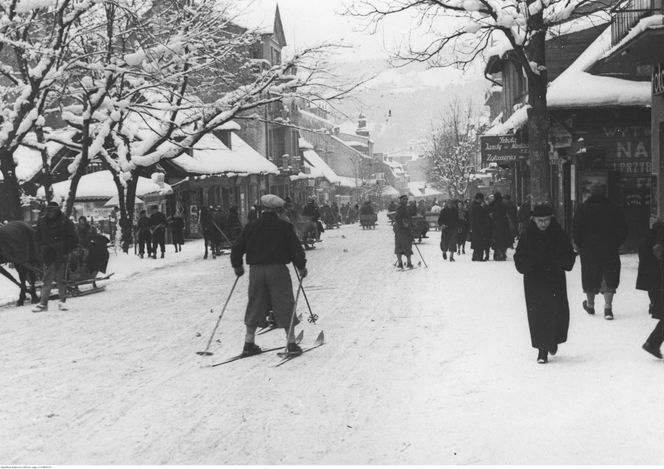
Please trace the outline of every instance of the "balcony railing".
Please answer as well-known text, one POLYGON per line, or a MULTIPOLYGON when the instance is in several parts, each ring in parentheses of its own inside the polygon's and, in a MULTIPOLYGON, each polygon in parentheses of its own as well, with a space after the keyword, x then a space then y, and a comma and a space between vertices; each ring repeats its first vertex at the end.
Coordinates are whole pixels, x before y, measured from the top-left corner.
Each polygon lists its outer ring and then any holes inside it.
POLYGON ((631 0, 622 4, 614 9, 611 27, 612 46, 620 42, 639 21, 644 18, 652 15, 664 13, 664 0, 631 0))

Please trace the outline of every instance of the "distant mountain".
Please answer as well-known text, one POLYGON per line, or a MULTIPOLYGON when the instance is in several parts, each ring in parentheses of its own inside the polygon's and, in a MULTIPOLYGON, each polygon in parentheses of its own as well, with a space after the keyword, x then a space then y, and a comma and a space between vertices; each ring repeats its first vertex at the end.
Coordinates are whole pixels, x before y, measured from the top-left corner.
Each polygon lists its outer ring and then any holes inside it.
POLYGON ((472 99, 475 106, 484 107, 485 92, 491 84, 480 75, 464 76, 458 70, 446 69, 427 69, 423 66, 412 65, 402 68, 392 68, 383 61, 367 61, 361 63, 339 64, 335 66, 335 71, 338 75, 357 80, 375 77, 360 87, 351 97, 336 105, 337 109, 344 113, 351 121, 356 122, 360 113, 365 114, 375 145, 375 151, 396 154, 411 151, 419 152, 432 128, 433 123, 439 121, 447 103, 456 97, 472 99))

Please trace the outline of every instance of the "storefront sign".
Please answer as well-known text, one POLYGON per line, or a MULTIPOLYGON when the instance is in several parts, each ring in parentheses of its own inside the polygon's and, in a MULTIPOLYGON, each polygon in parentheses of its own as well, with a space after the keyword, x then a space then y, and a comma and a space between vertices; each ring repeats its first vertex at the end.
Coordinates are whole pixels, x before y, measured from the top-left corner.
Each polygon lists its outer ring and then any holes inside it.
POLYGON ((653 66, 652 77, 651 84, 652 82, 652 95, 654 96, 664 94, 664 64, 661 63, 653 66))
POLYGON ((520 160, 524 160, 528 158, 529 152, 528 144, 522 142, 514 135, 505 135, 501 136, 481 136, 481 154, 483 164, 494 162, 497 163, 512 163, 520 160))

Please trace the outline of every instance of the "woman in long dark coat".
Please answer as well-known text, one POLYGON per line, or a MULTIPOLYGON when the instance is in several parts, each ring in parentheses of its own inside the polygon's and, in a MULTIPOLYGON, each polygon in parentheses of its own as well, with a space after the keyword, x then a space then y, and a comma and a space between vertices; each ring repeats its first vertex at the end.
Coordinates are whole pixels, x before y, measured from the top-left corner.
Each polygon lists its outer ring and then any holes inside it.
POLYGON ((645 351, 662 360, 661 348, 664 338, 664 280, 662 268, 662 260, 657 258, 656 253, 661 259, 664 249, 661 244, 664 240, 664 223, 656 222, 639 247, 639 262, 636 289, 647 291, 650 299, 649 314, 659 321, 642 347, 645 351))
POLYGON ((522 234, 516 249, 514 259, 517 270, 524 275, 524 287, 528 319, 532 346, 538 350, 538 363, 547 363, 549 353, 555 356, 558 344, 566 342, 569 325, 569 307, 567 295, 565 271, 570 271, 574 264, 576 256, 568 236, 552 216, 552 208, 547 205, 537 205, 533 211, 533 218, 522 234))
POLYGON ((459 213, 454 201, 449 198, 446 202, 445 206, 440 213, 437 222, 441 229, 441 239, 440 246, 443 259, 447 259, 447 251, 449 251, 450 258, 450 262, 455 262, 454 255, 457 248, 459 213))

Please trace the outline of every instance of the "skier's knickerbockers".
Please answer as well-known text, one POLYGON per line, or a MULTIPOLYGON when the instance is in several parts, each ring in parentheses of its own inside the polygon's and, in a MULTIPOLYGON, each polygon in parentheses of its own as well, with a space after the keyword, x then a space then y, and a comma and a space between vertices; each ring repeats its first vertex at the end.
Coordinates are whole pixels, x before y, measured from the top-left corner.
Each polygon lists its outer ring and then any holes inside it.
POLYGON ((250 265, 249 278, 248 301, 245 316, 246 334, 243 354, 249 355, 261 353, 261 349, 255 344, 255 333, 257 328, 266 326, 266 311, 270 308, 274 313, 274 318, 278 327, 286 330, 289 353, 302 353, 295 340, 294 327, 299 321, 293 313, 294 303, 290 273, 287 265, 292 262, 299 271, 301 278, 305 278, 307 274, 305 253, 295 233, 293 225, 277 217, 276 209, 285 206, 285 201, 275 195, 269 194, 261 198, 263 211, 258 219, 247 224, 234 244, 231 253, 231 263, 237 276, 244 275, 243 256, 246 256, 246 263, 250 265))

